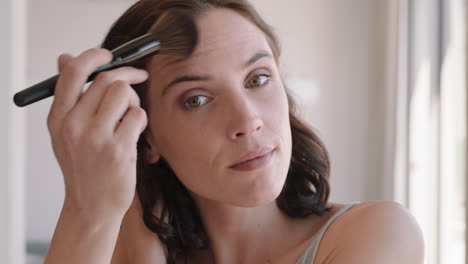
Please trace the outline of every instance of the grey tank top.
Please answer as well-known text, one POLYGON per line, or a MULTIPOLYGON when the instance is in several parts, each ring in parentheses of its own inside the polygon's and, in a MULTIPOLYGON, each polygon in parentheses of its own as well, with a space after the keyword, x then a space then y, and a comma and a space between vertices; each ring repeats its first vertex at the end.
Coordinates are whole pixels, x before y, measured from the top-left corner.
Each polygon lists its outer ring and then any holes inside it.
POLYGON ((329 226, 338 216, 344 213, 350 209, 354 205, 360 203, 355 201, 356 202, 352 202, 345 204, 345 206, 335 213, 323 226, 314 236, 309 244, 303 252, 297 259, 294 263, 295 264, 313 264, 315 259, 315 258, 320 242, 329 226))

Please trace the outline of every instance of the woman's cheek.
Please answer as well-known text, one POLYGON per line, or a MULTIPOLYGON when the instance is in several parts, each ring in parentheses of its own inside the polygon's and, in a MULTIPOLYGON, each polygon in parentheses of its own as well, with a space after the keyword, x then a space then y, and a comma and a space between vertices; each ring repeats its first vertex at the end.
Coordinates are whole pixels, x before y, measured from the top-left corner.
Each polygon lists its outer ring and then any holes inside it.
POLYGON ((277 84, 273 89, 274 93, 271 93, 271 98, 269 98, 268 103, 264 106, 268 111, 267 116, 277 125, 282 125, 283 122, 286 121, 285 118, 289 118, 289 112, 287 99, 286 94, 282 85, 277 84))

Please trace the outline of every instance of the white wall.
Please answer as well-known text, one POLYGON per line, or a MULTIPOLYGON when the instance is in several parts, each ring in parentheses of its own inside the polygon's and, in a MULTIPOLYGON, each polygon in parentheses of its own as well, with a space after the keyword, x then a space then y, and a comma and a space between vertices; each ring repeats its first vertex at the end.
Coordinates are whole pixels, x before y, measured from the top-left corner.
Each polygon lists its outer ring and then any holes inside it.
MULTIPOLYGON (((310 100, 301 102, 307 122, 317 129, 328 147, 332 158, 331 201, 341 202, 357 200, 384 199, 382 181, 383 132, 384 78, 385 19, 386 1, 362 0, 347 1, 331 0, 297 0, 293 1, 275 0, 254 0, 255 4, 268 22, 275 28, 283 45, 283 61, 285 68, 285 75, 291 82, 290 88, 312 89, 312 94, 306 95, 298 89, 298 93, 310 100)), ((65 51, 76 54, 99 43, 113 20, 134 1, 99 1, 29 0, 28 35, 28 77, 30 84, 56 73, 56 56, 65 51)), ((59 214, 63 197, 63 182, 51 148, 46 126, 46 118, 51 102, 51 98, 28 107, 28 115, 27 178, 27 240, 50 240, 59 214)))
POLYGON ((24 194, 23 190, 24 178, 25 123, 25 111, 16 107, 13 103, 13 94, 24 86, 25 73, 24 69, 25 39, 25 26, 24 21, 25 15, 24 0, 5 0, 0 2, 0 56, 3 60, 0 64, 0 78, 1 82, 0 97, 0 165, 1 176, 0 195, 0 263, 24 263, 24 241, 24 194))

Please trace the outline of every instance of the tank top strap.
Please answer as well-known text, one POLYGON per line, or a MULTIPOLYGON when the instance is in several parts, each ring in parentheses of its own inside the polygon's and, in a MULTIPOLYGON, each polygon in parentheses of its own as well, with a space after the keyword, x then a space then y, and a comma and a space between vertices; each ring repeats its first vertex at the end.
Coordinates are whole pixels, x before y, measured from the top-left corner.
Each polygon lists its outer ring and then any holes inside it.
POLYGON ((297 259, 293 264, 312 264, 314 260, 320 243, 326 231, 332 222, 339 216, 347 211, 352 208, 353 205, 360 203, 361 202, 356 201, 350 202, 346 204, 329 219, 314 236, 306 248, 303 252, 297 259))

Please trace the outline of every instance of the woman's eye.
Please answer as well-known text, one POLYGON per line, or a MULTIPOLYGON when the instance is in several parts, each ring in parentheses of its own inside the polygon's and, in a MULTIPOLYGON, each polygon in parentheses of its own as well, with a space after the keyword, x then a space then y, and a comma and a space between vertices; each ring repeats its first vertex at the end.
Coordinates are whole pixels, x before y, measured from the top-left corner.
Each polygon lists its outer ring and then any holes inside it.
POLYGON ((188 110, 196 110, 194 109, 204 104, 209 99, 205 96, 197 95, 198 96, 193 96, 189 98, 184 103, 184 108, 186 108, 188 110), (203 99, 200 99, 201 98, 203 99))
POLYGON ((252 87, 261 86, 267 83, 269 79, 270 75, 262 74, 261 74, 253 76, 250 80, 249 79, 247 85, 248 87, 252 87))

